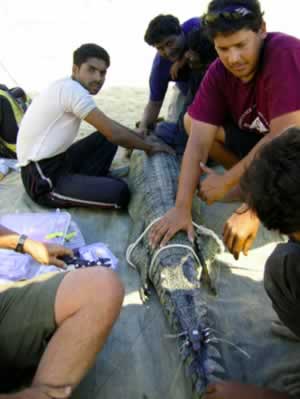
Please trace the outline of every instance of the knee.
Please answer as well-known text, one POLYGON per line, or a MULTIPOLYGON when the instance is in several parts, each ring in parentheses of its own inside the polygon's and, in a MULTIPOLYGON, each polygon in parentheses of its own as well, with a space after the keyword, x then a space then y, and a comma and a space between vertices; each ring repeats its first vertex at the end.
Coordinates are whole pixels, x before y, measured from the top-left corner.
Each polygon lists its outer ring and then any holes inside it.
POLYGON ((94 321, 99 320, 101 325, 105 320, 111 325, 117 318, 121 309, 124 297, 124 288, 117 274, 109 269, 101 267, 95 267, 78 270, 68 273, 62 282, 57 292, 55 303, 55 316, 57 324, 59 325, 73 314, 83 311, 93 315, 94 321))
POLYGON ((89 277, 90 282, 86 287, 86 301, 81 305, 81 309, 87 313, 93 321, 93 326, 100 326, 102 328, 110 329, 117 319, 120 313, 124 297, 124 288, 117 274, 109 269, 100 267, 98 268, 94 268, 93 272, 89 277))
POLYGON ((112 310, 119 312, 123 302, 125 292, 124 287, 120 279, 117 274, 113 271, 105 268, 100 267, 95 269, 92 277, 93 279, 93 285, 92 302, 100 302, 101 306, 109 307, 112 310))

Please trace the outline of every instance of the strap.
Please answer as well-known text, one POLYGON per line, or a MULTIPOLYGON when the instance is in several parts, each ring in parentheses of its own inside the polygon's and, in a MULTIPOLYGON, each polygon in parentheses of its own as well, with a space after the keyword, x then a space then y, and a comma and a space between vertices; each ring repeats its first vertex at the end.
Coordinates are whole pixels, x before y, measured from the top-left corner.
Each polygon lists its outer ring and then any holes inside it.
POLYGON ((24 234, 20 235, 16 246, 15 251, 19 253, 24 253, 24 245, 25 241, 28 237, 24 234))

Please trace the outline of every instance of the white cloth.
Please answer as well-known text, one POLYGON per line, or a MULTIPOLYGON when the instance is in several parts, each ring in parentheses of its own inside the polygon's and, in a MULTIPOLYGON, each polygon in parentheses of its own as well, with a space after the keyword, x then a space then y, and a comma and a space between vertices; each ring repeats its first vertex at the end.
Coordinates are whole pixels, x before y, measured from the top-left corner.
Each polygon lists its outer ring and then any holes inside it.
POLYGON ((81 121, 96 107, 94 100, 87 90, 79 83, 71 78, 65 78, 55 82, 42 92, 35 98, 25 114, 20 127, 17 140, 17 155, 20 166, 25 166, 31 161, 37 161, 55 156, 67 150, 73 142, 78 133, 81 121))

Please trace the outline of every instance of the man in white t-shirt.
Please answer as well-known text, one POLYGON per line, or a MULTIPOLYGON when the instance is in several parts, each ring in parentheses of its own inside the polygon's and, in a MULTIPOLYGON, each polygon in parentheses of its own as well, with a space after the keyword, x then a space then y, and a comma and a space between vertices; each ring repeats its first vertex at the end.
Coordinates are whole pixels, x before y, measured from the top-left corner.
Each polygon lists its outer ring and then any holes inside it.
POLYGON ((17 155, 21 170, 23 183, 28 194, 35 202, 48 207, 97 206, 109 208, 124 208, 129 202, 129 190, 127 185, 123 180, 107 176, 118 145, 128 148, 135 148, 143 150, 150 154, 162 151, 172 151, 169 147, 156 141, 152 138, 143 139, 132 131, 109 118, 97 107, 92 97, 99 92, 105 80, 107 70, 110 64, 110 59, 106 50, 95 44, 84 44, 73 53, 73 62, 72 77, 57 81, 39 94, 33 101, 21 123, 17 143, 17 155), (79 130, 80 124, 83 119, 96 128, 98 131, 73 144, 79 130))

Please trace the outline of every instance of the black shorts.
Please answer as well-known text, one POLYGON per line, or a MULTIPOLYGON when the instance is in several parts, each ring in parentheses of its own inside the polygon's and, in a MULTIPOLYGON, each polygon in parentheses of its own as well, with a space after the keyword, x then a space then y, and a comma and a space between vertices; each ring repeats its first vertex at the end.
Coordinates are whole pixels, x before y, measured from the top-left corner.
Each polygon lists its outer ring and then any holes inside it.
POLYGON ((0 392, 7 392, 12 389, 16 389, 20 384, 28 383, 33 376, 44 351, 49 341, 56 329, 54 309, 57 290, 66 273, 47 273, 32 279, 13 283, 8 285, 2 284, 0 286, 0 392))
POLYGON ((258 134, 258 133, 240 129, 238 126, 232 123, 229 123, 224 126, 225 136, 225 141, 224 145, 227 149, 233 153, 240 159, 244 158, 252 149, 264 136, 263 134, 258 134))

